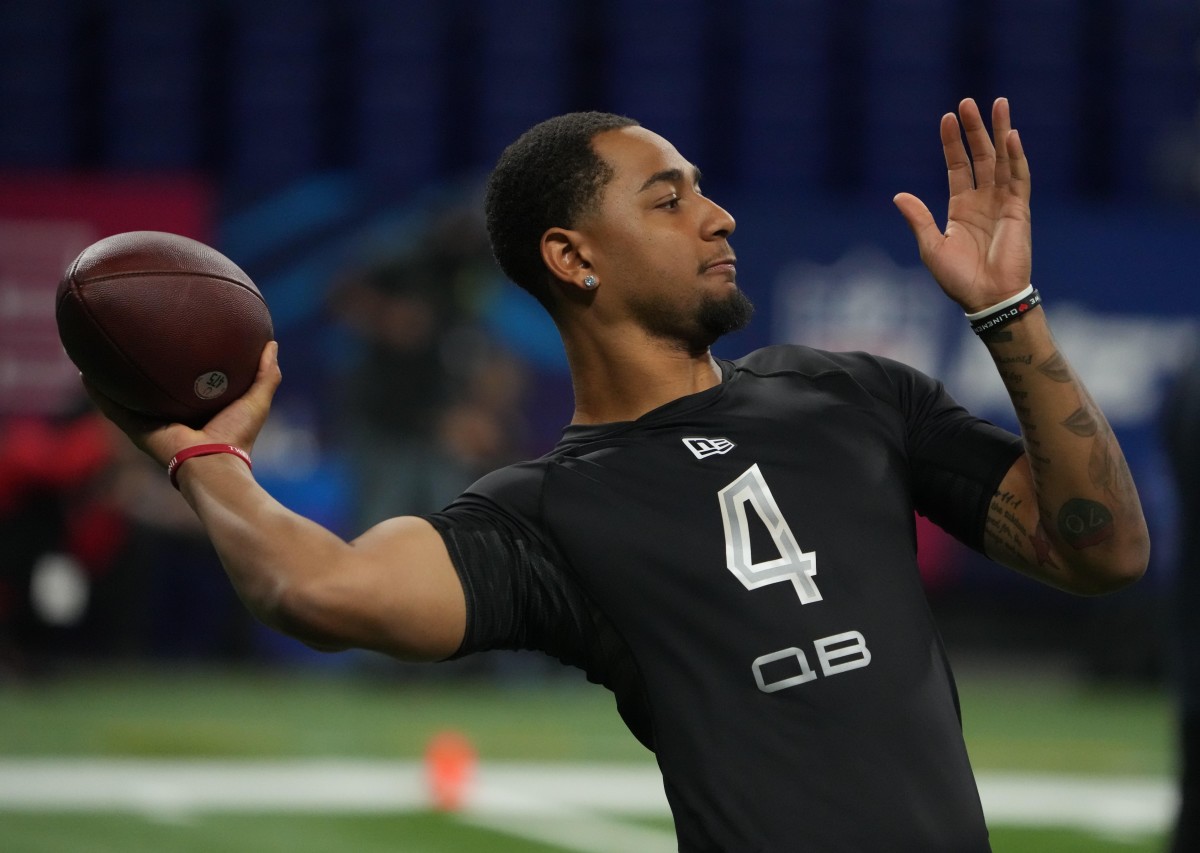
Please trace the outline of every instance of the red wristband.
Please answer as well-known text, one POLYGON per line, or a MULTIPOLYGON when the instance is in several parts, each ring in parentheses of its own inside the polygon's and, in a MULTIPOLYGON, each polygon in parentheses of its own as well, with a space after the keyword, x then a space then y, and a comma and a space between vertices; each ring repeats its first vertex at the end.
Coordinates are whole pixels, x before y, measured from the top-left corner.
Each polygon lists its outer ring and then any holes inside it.
POLYGON ((226 444, 203 444, 190 447, 180 451, 170 460, 167 470, 171 484, 177 489, 179 489, 177 478, 178 470, 182 463, 194 457, 212 455, 225 453, 237 456, 252 470, 252 464, 249 454, 244 450, 235 446, 226 444))

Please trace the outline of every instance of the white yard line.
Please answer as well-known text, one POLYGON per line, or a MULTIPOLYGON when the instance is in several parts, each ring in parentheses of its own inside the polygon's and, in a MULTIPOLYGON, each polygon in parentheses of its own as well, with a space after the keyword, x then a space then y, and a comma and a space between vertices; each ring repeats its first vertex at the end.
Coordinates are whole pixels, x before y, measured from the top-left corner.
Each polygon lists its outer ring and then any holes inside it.
MULTIPOLYGON (((269 761, 32 759, 0 761, 0 811, 134 811, 162 820, 178 820, 196 812, 228 811, 387 812, 431 808, 423 767, 419 762, 328 760, 269 761)), ((651 765, 596 765, 486 762, 480 768, 466 796, 462 820, 583 853, 599 853, 635 849, 653 852, 674 850, 671 833, 620 821, 621 816, 667 816, 668 810, 657 768, 651 765)), ((995 825, 1060 826, 1118 835, 1159 832, 1169 825, 1177 800, 1172 782, 1159 778, 1117 778, 1032 774, 980 773, 979 784, 987 818, 995 825)))
POLYGON ((990 823, 1001 825, 1062 826, 1115 835, 1160 832, 1171 824, 1178 801, 1178 794, 1171 780, 1156 778, 1117 778, 998 773, 982 773, 977 776, 984 809, 990 823))
POLYGON ((556 817, 540 815, 532 819, 528 816, 505 816, 488 813, 467 812, 461 819, 467 823, 511 836, 559 847, 577 853, 627 853, 632 850, 641 853, 678 853, 678 843, 674 833, 666 829, 659 830, 589 813, 564 814, 556 817))
POLYGON ((45 810, 90 811, 129 810, 153 813, 159 811, 343 811, 376 812, 424 808, 430 803, 419 763, 347 761, 223 761, 97 760, 49 759, 0 761, 0 808, 32 811, 45 810))

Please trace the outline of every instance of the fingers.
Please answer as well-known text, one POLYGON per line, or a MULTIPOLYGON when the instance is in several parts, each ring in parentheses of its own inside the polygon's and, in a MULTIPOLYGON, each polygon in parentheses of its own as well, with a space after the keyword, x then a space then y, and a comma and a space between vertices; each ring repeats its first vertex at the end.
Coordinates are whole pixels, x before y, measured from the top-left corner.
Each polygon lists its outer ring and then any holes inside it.
POLYGON ((1028 201, 1030 194, 1030 173, 1028 163, 1017 131, 1012 128, 1010 106, 1007 98, 999 98, 993 103, 992 118, 993 132, 996 154, 996 186, 1008 187, 1024 200, 1028 201))
POLYGON ((1002 187, 1008 185, 1012 176, 1012 166, 1008 152, 1007 139, 1011 131, 1011 123, 1009 105, 1006 98, 997 98, 993 105, 992 112, 992 125, 995 155, 995 184, 1002 187))
POLYGON ((900 193, 893 198, 894 203, 904 217, 917 240, 919 252, 922 258, 929 257, 941 242, 944 236, 928 208, 921 200, 909 193, 900 193))
POLYGON ((1017 130, 1013 129, 1009 131, 1006 137, 1006 148, 1010 165, 1009 171, 1011 188, 1025 202, 1029 202, 1031 185, 1029 165, 1017 130))
POLYGON ((272 381, 277 386, 281 380, 281 372, 278 365, 278 343, 272 339, 265 345, 261 354, 255 381, 272 381))
POLYGON ((83 383, 88 394, 104 416, 129 436, 135 444, 163 465, 182 448, 199 443, 214 442, 228 443, 248 449, 252 446, 269 413, 272 400, 282 378, 277 359, 278 345, 273 341, 266 344, 261 354, 255 380, 245 395, 217 413, 200 432, 180 424, 170 424, 134 412, 113 401, 85 379, 83 383))
POLYGON ((998 182, 996 177, 997 165, 996 149, 993 145, 979 109, 974 100, 968 98, 959 103, 960 120, 970 148, 974 174, 975 186, 981 189, 993 186, 998 182))
POLYGON ((143 433, 162 425, 162 422, 140 414, 121 405, 110 398, 93 385, 86 377, 80 374, 80 378, 87 394, 102 414, 126 434, 133 435, 143 433))
POLYGON ((974 186, 971 165, 961 135, 958 120, 953 113, 947 113, 941 118, 940 133, 947 170, 950 195, 954 196, 971 190, 974 186))
POLYGON ((233 444, 250 451, 270 412, 272 401, 282 379, 277 359, 278 345, 272 340, 264 346, 254 382, 244 395, 216 414, 204 428, 205 433, 217 440, 233 444))
MULTIPOLYGON (((278 343, 271 341, 264 346, 254 382, 243 397, 211 421, 209 426, 216 425, 225 413, 231 411, 236 412, 238 416, 235 420, 238 428, 246 430, 250 436, 247 440, 253 441, 269 413, 273 398, 281 382, 282 376, 278 364, 278 343)), ((226 422, 219 425, 227 428, 226 422)))
POLYGON ((183 425, 170 423, 135 412, 112 400, 81 375, 86 392, 102 414, 116 425, 131 441, 134 445, 164 467, 175 453, 183 447, 197 443, 192 437, 197 433, 183 425))
POLYGON ((1019 138, 1011 125, 1010 107, 1007 98, 997 98, 993 105, 991 119, 992 129, 990 137, 978 107, 973 98, 960 101, 958 117, 949 112, 941 118, 940 132, 947 168, 951 196, 977 188, 1010 187, 1026 200, 1029 195, 1029 168, 1019 138))
POLYGON ((268 403, 272 399, 282 380, 282 375, 278 363, 278 343, 272 340, 266 344, 260 356, 260 360, 254 383, 249 393, 259 392, 266 395, 268 403))

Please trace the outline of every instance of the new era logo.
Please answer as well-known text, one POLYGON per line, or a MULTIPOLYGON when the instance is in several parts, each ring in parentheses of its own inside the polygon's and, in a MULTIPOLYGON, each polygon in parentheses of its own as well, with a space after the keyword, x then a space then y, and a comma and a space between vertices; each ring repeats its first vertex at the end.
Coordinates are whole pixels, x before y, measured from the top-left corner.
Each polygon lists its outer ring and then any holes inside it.
POLYGON ((732 442, 724 438, 714 438, 688 437, 682 439, 683 443, 699 460, 712 455, 725 454, 737 446, 732 442))

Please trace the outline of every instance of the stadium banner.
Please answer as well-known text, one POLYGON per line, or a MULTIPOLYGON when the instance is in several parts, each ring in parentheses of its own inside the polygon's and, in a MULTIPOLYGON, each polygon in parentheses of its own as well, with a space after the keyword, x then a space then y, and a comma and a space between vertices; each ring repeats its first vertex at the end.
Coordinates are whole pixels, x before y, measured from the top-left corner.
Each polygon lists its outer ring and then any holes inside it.
POLYGON ((0 415, 30 414, 53 415, 76 407, 83 397, 77 371, 64 354, 58 339, 54 316, 55 292, 66 267, 87 245, 107 235, 134 230, 170 231, 208 242, 213 234, 214 193, 206 181, 191 176, 103 176, 20 173, 0 176, 0 321, 0 415))

